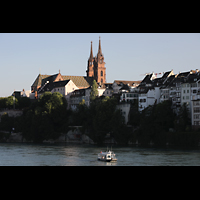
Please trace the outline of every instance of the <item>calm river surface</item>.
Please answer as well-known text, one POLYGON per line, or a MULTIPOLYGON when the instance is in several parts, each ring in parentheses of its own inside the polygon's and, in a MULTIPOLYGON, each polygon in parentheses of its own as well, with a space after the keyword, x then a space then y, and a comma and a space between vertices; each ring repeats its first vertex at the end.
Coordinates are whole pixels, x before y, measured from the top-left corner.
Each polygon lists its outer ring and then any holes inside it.
POLYGON ((13 143, 0 143, 0 166, 200 166, 200 149, 194 150, 183 150, 165 149, 153 148, 131 147, 123 147, 113 146, 113 150, 118 158, 118 161, 114 163, 109 163, 97 161, 97 155, 101 150, 105 151, 107 147, 100 147, 92 145, 78 144, 66 144, 61 145, 55 144, 35 144, 13 143))

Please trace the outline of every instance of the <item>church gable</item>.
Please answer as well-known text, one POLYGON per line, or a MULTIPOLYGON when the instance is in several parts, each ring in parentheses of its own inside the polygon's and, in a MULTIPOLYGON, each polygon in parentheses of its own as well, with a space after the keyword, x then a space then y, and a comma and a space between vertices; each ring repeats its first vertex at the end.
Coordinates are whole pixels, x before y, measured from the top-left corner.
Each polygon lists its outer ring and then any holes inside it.
POLYGON ((64 80, 61 74, 60 75, 60 71, 59 73, 55 79, 54 82, 61 81, 63 81, 64 80))

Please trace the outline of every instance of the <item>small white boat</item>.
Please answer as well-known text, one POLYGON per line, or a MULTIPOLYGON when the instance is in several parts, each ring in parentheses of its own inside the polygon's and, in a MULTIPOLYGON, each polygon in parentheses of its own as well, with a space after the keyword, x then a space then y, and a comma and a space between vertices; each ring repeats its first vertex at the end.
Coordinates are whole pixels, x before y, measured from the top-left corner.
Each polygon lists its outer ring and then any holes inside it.
POLYGON ((109 150, 109 151, 99 153, 98 156, 98 160, 101 161, 109 162, 113 161, 117 161, 117 159, 114 153, 114 152, 109 150))

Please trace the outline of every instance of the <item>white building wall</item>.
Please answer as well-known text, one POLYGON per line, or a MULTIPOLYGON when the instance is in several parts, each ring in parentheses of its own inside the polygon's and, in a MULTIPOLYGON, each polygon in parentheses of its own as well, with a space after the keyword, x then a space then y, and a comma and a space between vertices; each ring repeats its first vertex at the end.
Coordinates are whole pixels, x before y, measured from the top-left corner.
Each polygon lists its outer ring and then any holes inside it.
POLYGON ((184 83, 183 85, 182 83, 181 92, 181 104, 182 106, 185 102, 188 108, 190 114, 191 112, 191 91, 190 84, 188 83, 184 83))
POLYGON ((119 90, 120 90, 122 86, 118 86, 118 85, 115 81, 112 86, 113 88, 113 93, 117 94, 118 92, 119 94, 119 90))
POLYGON ((140 94, 138 99, 139 101, 139 105, 138 103, 139 109, 139 111, 141 111, 150 105, 153 105, 155 102, 156 104, 160 103, 160 88, 158 87, 153 88, 155 89, 150 90, 145 94, 140 94))
POLYGON ((70 98, 70 97, 73 91, 79 89, 73 82, 73 81, 70 80, 66 86, 65 84, 65 93, 64 94, 66 95, 64 95, 68 103, 68 107, 69 109, 71 105, 70 98))

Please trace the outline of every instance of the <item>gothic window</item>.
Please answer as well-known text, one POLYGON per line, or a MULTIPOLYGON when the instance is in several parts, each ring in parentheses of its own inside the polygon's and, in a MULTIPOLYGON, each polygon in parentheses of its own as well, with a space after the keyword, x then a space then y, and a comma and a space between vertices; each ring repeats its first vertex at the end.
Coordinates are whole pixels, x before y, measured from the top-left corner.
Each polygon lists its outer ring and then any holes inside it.
POLYGON ((103 71, 101 71, 101 76, 103 76, 103 71))

